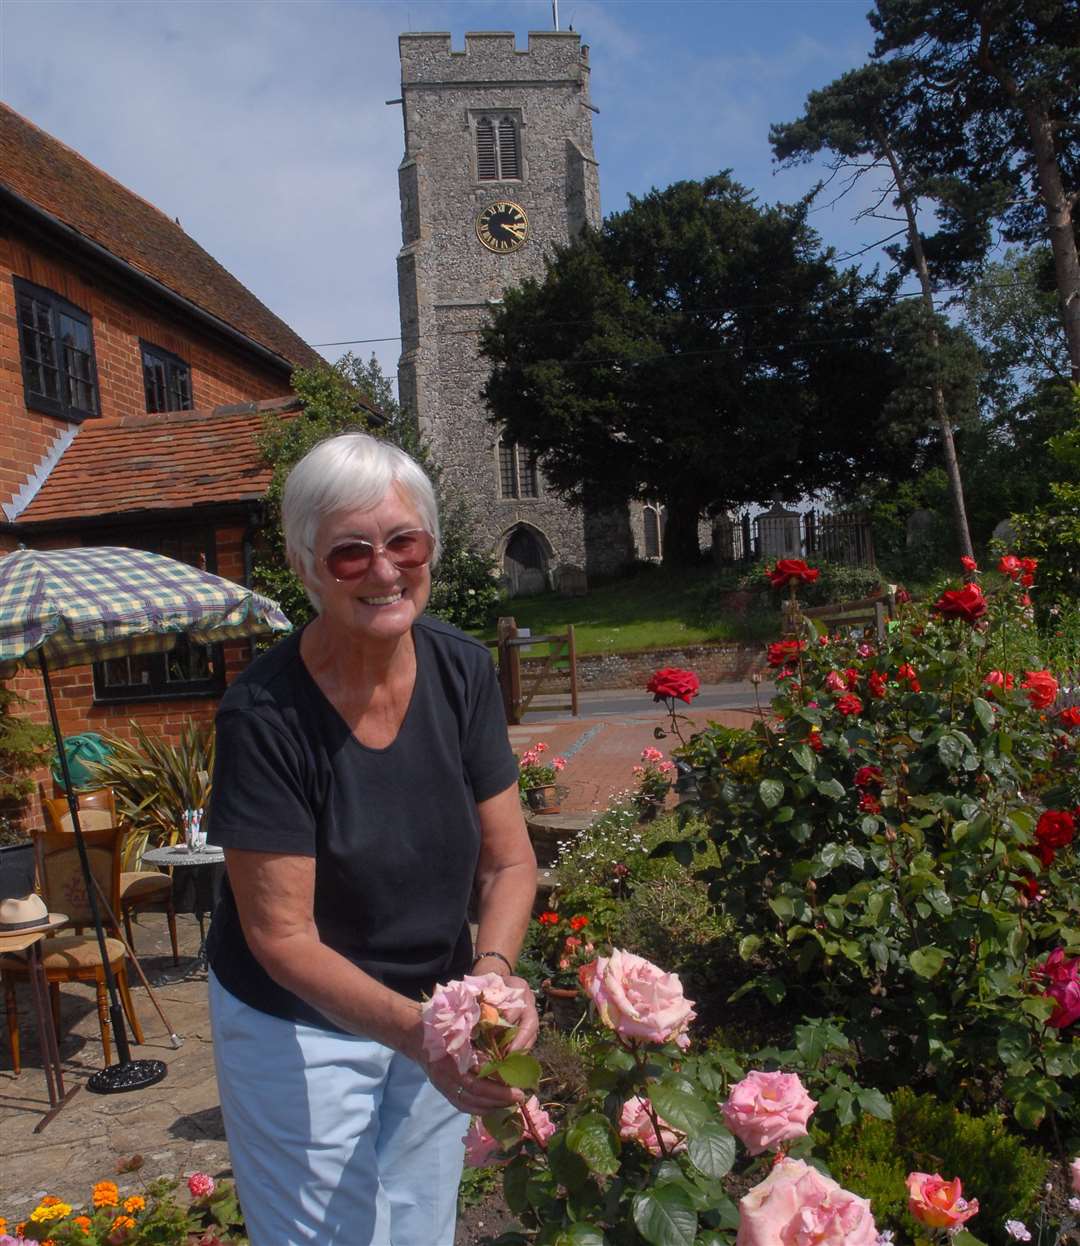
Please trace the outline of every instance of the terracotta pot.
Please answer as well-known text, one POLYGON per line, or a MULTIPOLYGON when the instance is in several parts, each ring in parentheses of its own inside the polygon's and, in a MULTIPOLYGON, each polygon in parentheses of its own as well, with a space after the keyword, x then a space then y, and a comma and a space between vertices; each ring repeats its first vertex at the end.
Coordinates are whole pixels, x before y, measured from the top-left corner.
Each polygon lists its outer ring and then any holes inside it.
POLYGON ((549 979, 543 981, 541 985, 546 1000, 549 1013, 556 1027, 563 1031, 573 1030, 580 1022, 587 1011, 588 1001, 578 988, 555 987, 549 979))
POLYGON ((560 809, 559 795, 555 783, 526 789, 523 794, 528 807, 535 813, 558 813, 560 809))

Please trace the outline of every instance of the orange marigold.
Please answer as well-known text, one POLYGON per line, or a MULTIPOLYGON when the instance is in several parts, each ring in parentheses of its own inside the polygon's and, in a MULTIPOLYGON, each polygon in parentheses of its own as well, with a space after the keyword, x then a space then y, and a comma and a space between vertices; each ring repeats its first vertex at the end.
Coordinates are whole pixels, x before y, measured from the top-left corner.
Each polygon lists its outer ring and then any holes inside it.
POLYGON ((7 1229, 7 1221, 5 1217, 0 1216, 0 1235, 5 1234, 7 1229))
POLYGON ((119 1193, 117 1183, 108 1180, 95 1183, 92 1193, 92 1203, 95 1208, 117 1206, 119 1202, 119 1193))
POLYGON ((27 1221, 16 1223, 14 1235, 18 1238, 22 1237, 27 1226, 27 1221))
POLYGON ((124 1211, 130 1214, 146 1209, 146 1202, 144 1197, 139 1195, 133 1195, 126 1199, 123 1204, 124 1211))
POLYGON ((92 1227, 92 1222, 88 1216, 81 1215, 73 1218, 72 1224, 85 1232, 89 1232, 92 1227))
POLYGON ((39 1206, 44 1207, 49 1207, 59 1204, 62 1200, 56 1196, 46 1195, 41 1198, 39 1206))
POLYGON ((136 1221, 129 1216, 123 1215, 119 1215, 114 1219, 109 1231, 114 1233, 120 1230, 127 1230, 136 1227, 136 1221))

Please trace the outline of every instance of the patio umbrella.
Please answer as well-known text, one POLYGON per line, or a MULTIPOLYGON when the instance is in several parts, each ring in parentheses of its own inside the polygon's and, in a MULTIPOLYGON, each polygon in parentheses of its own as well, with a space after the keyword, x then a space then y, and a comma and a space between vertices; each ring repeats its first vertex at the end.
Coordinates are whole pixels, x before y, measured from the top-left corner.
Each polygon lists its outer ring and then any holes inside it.
POLYGON ((0 680, 12 677, 21 666, 36 666, 41 674, 105 972, 119 1062, 93 1074, 87 1088, 102 1093, 139 1089, 161 1080, 167 1071, 163 1061, 131 1060, 125 1025, 109 960, 49 676, 51 668, 84 664, 109 658, 171 649, 182 634, 199 645, 291 630, 291 624, 273 601, 231 581, 157 554, 126 548, 80 547, 48 551, 21 548, 0 559, 0 680))

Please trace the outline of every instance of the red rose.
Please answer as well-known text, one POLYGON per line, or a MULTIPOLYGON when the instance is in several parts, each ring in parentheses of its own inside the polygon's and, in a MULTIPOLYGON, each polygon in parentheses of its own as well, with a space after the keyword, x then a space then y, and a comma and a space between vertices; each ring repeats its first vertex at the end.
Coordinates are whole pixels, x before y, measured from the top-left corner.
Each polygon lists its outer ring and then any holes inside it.
POLYGON ((980 588, 973 583, 969 583, 957 590, 945 590, 932 608, 946 618, 956 618, 973 625, 987 611, 987 603, 980 588))
POLYGON ((1024 680, 1020 686, 1027 691, 1030 704, 1037 709, 1044 709, 1051 705, 1056 697, 1059 688, 1058 681, 1048 670, 1026 672, 1024 680))
POLYGON ((960 560, 962 567, 966 572, 973 573, 978 571, 978 568, 975 559, 967 556, 961 556, 960 560))
POLYGON ((1040 817, 1036 828, 1037 852, 1044 867, 1048 867, 1053 861, 1057 850, 1066 846, 1073 840, 1075 833, 1075 820, 1072 814, 1066 811, 1047 810, 1040 817))
POLYGON ((1080 727, 1080 706, 1070 706, 1061 710, 1059 717, 1064 724, 1069 727, 1080 727))
POLYGON ((871 793, 867 792, 860 797, 859 806, 859 810, 864 813, 871 814, 880 814, 883 807, 879 799, 871 793))
POLYGON ((912 599, 911 593, 903 586, 899 586, 894 595, 895 602, 899 605, 910 603, 912 599))
POLYGON ((663 668, 652 675, 646 686, 646 690, 654 694, 655 701, 677 698, 688 704, 699 693, 700 682, 697 676, 691 671, 678 668, 663 668))
POLYGON ((985 678, 983 682, 993 688, 1000 689, 1006 691, 1010 691, 1014 688, 1015 682, 1013 674, 994 669, 990 671, 985 678))
POLYGON ((872 765, 865 765, 855 772, 854 781, 855 786, 862 788, 880 787, 884 785, 884 773, 880 767, 872 765))
POLYGON ((855 688, 858 683, 860 673, 857 668, 851 667, 845 669, 844 674, 846 685, 849 690, 855 688))
POLYGON ((909 681, 917 678, 916 672, 913 666, 908 663, 904 663, 897 669, 897 679, 901 681, 909 681))
POLYGON ((863 704, 859 697, 853 694, 847 693, 836 700, 836 709, 843 715, 847 716, 860 714, 863 709, 863 704))
POLYGON ((806 649, 806 643, 801 640, 786 640, 769 644, 767 660, 770 667, 777 667, 786 666, 795 662, 799 654, 806 649))
POLYGON ((1021 574, 1024 569, 1020 559, 1013 555, 1006 555, 1001 557, 998 566, 999 572, 1014 580, 1021 574))
POLYGON ((821 752, 824 746, 820 732, 813 730, 807 738, 807 742, 810 748, 815 752, 821 752))
POLYGON ((774 569, 767 573, 771 585, 775 588, 782 588, 793 582, 813 583, 818 579, 820 574, 819 570, 811 568, 801 559, 781 559, 776 564, 774 569))
MULTIPOLYGON (((1024 572, 1019 579, 1021 584, 1025 589, 1034 586, 1034 575, 1029 572, 1024 572)), ((1030 604, 1029 601, 1022 604, 1030 604)))
POLYGON ((887 680, 880 672, 874 671, 868 677, 868 686, 872 696, 876 698, 881 699, 885 697, 887 692, 887 680))
POLYGON ((1037 570, 1038 564, 1038 559, 1028 557, 1021 560, 1021 566, 1026 573, 1033 574, 1037 570))

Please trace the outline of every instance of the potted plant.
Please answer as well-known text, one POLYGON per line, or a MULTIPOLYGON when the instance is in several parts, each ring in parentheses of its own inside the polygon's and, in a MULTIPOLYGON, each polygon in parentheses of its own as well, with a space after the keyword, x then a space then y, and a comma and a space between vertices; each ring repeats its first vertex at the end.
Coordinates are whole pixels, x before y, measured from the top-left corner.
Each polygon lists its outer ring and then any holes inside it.
POLYGON ((586 931, 589 925, 588 914, 576 914, 566 919, 554 910, 546 910, 536 920, 541 932, 536 941, 545 973, 541 986, 551 1017, 558 1029, 570 1030, 578 1024, 587 1009, 587 1000, 580 990, 579 969, 596 957, 596 948, 586 931))
POLYGON ((556 774, 565 768, 566 762, 564 758, 555 755, 548 763, 541 758, 548 748, 546 742, 540 741, 530 747, 519 757, 519 775, 518 786, 523 799, 532 811, 542 813, 558 813, 560 808, 559 796, 555 781, 556 774))
POLYGON ((632 768, 638 785, 633 795, 633 801, 641 822, 652 821, 662 809, 675 772, 674 763, 665 759, 662 751, 654 747, 648 746, 642 750, 640 763, 632 768))
POLYGON ((26 897, 34 890, 35 866, 33 846, 28 835, 5 816, 0 815, 0 900, 26 897))

